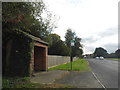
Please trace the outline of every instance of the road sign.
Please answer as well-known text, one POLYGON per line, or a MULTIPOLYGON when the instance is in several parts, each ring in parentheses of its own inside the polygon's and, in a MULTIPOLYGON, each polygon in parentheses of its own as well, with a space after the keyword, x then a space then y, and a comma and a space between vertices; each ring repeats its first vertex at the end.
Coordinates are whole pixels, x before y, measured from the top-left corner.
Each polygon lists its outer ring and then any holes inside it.
POLYGON ((70 40, 71 44, 71 46, 74 46, 74 40, 70 40))

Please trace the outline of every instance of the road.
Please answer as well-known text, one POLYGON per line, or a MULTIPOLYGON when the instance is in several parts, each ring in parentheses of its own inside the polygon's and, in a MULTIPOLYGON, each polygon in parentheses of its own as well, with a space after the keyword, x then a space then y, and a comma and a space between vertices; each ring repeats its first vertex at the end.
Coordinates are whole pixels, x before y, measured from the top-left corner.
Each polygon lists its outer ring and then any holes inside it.
POLYGON ((88 59, 88 61, 93 73, 95 73, 96 77, 97 75, 98 81, 99 79, 101 83, 107 88, 118 88, 118 61, 106 60, 107 59, 102 60, 96 59, 88 59))

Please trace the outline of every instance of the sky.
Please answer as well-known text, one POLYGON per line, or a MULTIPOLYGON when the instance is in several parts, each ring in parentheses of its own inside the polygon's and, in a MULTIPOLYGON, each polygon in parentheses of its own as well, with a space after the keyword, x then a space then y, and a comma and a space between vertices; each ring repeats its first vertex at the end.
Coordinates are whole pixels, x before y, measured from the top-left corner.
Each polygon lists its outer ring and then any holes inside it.
POLYGON ((78 37, 82 38, 81 44, 83 44, 83 48, 84 54, 90 54, 94 52, 95 48, 100 47, 102 47, 108 51, 108 53, 114 53, 118 48, 118 4, 119 0, 42 0, 45 2, 48 9, 54 16, 55 14, 55 20, 57 28, 54 29, 52 33, 55 33, 61 36, 61 38, 64 42, 65 38, 64 39, 65 35, 67 29, 70 28, 75 32, 78 37))

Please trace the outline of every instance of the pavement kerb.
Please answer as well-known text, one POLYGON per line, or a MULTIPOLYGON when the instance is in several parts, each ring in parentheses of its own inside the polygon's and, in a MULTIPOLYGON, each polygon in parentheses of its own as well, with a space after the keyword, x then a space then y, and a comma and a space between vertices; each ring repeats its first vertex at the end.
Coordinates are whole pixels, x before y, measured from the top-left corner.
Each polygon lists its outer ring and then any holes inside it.
POLYGON ((95 73, 92 71, 91 71, 94 77, 102 87, 106 90, 108 90, 106 88, 102 83, 97 77, 95 73))

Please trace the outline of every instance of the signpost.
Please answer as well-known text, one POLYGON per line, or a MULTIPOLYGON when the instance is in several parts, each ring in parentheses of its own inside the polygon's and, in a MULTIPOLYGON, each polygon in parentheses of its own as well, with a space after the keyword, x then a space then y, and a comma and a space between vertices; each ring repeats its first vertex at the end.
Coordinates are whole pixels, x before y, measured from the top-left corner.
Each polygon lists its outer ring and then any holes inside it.
POLYGON ((74 46, 74 40, 69 41, 71 42, 71 46, 74 46))
POLYGON ((70 45, 71 43, 70 48, 70 57, 71 69, 72 71, 72 60, 73 62, 72 57, 72 46, 74 46, 74 40, 70 40, 70 45))

